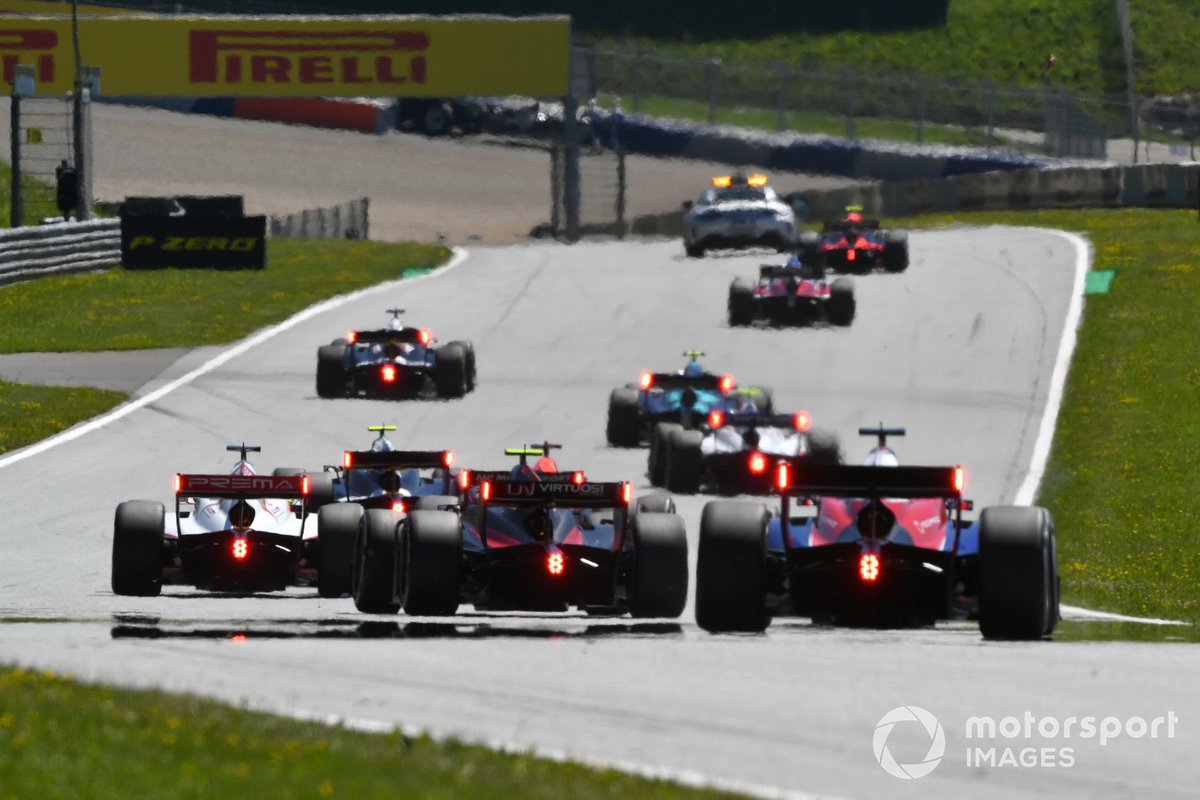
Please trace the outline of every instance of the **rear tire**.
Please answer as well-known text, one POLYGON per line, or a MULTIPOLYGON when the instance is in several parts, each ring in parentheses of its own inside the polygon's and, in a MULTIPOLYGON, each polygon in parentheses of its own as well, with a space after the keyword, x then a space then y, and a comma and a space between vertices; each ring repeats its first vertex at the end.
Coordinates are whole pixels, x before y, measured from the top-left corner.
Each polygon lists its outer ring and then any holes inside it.
POLYGON ((346 347, 341 345, 326 345, 318 348, 318 362, 316 376, 316 390, 319 397, 324 398, 338 398, 346 395, 344 356, 346 347))
POLYGON ((306 513, 318 513, 320 509, 334 501, 334 486, 332 476, 324 472, 316 473, 305 473, 309 481, 309 490, 306 502, 306 513))
POLYGON ((161 503, 141 500, 121 502, 115 512, 111 573, 111 587, 114 594, 129 596, 159 596, 162 586, 162 558, 165 509, 161 503))
POLYGON ((652 430, 648 460, 648 476, 652 486, 664 486, 666 482, 667 449, 669 440, 676 431, 682 432, 684 428, 678 423, 658 422, 652 430))
POLYGON ((399 517, 391 511, 382 509, 368 509, 363 512, 356 542, 351 585, 351 592, 356 608, 363 613, 396 614, 401 604, 395 601, 394 586, 398 533, 399 517))
POLYGON ((885 233, 884 240, 883 267, 887 272, 896 273, 903 272, 909 265, 907 231, 889 231, 885 233))
POLYGON ((453 341, 446 346, 456 346, 461 348, 465 355, 466 379, 466 393, 475 390, 476 380, 475 351, 472 343, 467 341, 453 341))
POLYGON ((749 325, 753 321, 754 313, 753 287, 746 280, 736 277, 729 287, 727 308, 729 325, 732 327, 749 325))
POLYGON ((811 429, 807 435, 807 460, 813 464, 828 465, 837 465, 842 463, 842 454, 839 440, 836 434, 830 431, 815 429, 811 429))
POLYGON ((703 258, 705 254, 705 249, 703 246, 695 245, 685 245, 685 250, 687 257, 696 259, 703 258))
POLYGON ((637 514, 650 513, 675 514, 676 510, 674 502, 670 495, 659 493, 651 493, 638 498, 635 505, 637 514))
POLYGON ((459 497, 448 495, 426 495, 417 498, 410 510, 444 510, 444 506, 457 506, 459 502, 459 497))
POLYGON ((403 606, 406 613, 413 616, 450 616, 456 613, 461 597, 462 535, 458 516, 452 512, 419 510, 409 514, 400 537, 407 553, 403 565, 405 570, 403 606))
POLYGON ((460 344, 452 343, 437 349, 434 376, 437 394, 442 398, 461 398, 466 394, 468 381, 467 358, 466 349, 460 344))
POLYGON ((856 303, 854 295, 854 285, 852 280, 848 278, 838 278, 833 281, 828 302, 828 318, 833 325, 844 326, 850 325, 856 313, 856 303))
POLYGON ((360 505, 352 503, 340 503, 324 506, 318 513, 318 595, 324 598, 337 598, 351 591, 352 560, 364 511, 360 505))
POLYGON ((700 490, 702 474, 703 458, 701 447, 704 435, 699 431, 681 430, 673 433, 668 440, 667 445, 665 476, 666 488, 672 492, 682 494, 695 494, 700 490))
POLYGON ((1050 635, 1056 626, 1059 616, 1058 581, 1053 520, 1048 510, 1038 507, 1005 506, 985 508, 980 517, 980 583, 979 614, 981 634, 988 639, 1035 640, 1050 635))
POLYGON ((630 613, 635 618, 676 618, 681 615, 686 604, 688 584, 687 543, 683 520, 675 514, 663 513, 637 513, 632 518, 633 555, 634 565, 631 577, 630 596, 630 613))
POLYGON ((748 503, 713 501, 706 504, 702 513, 697 568, 696 603, 696 621, 700 627, 712 633, 733 632, 762 632, 771 622, 765 606, 768 512, 764 506, 748 503))
POLYGON ((635 389, 620 388, 612 390, 609 401, 606 434, 608 442, 612 447, 637 447, 640 443, 641 434, 640 427, 640 404, 639 392, 635 389))

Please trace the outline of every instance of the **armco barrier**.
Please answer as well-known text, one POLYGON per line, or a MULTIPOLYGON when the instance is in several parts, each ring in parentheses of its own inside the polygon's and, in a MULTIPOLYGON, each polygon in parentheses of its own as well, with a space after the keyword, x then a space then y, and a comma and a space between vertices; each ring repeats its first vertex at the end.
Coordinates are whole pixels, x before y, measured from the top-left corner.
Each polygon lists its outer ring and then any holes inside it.
POLYGON ((82 222, 67 222, 17 228, 0 231, 0 283, 10 283, 51 274, 75 272, 114 266, 120 263, 120 219, 101 219, 82 222))

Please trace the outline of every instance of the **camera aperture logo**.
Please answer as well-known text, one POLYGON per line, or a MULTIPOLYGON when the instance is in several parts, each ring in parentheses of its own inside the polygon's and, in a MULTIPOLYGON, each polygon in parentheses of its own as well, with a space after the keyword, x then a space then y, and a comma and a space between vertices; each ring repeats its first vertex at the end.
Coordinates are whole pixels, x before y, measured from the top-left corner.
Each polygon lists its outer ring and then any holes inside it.
MULTIPOLYGON (((943 727, 934 715, 925 709, 917 706, 902 706, 893 709, 885 714, 878 722, 873 737, 873 749, 877 761, 884 770, 894 777, 908 780, 920 778, 929 774, 940 764, 945 752, 946 742, 943 727), (928 750, 922 760, 912 763, 899 764, 888 748, 888 738, 899 723, 918 723, 923 729, 929 740, 928 750)), ((914 728, 910 724, 904 728, 914 728)))

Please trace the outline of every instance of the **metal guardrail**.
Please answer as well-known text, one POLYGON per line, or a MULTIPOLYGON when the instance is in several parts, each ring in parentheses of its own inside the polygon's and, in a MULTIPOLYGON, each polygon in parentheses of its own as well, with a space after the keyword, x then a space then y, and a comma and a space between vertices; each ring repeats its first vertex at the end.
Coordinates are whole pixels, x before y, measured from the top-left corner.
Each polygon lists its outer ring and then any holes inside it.
POLYGON ((0 231, 0 285, 47 275, 83 271, 118 265, 121 261, 120 246, 120 219, 113 218, 76 222, 65 222, 23 227, 0 231))
POLYGON ((369 198, 362 198, 336 206, 307 210, 280 217, 271 216, 269 228, 271 237, 368 239, 369 230, 369 198))

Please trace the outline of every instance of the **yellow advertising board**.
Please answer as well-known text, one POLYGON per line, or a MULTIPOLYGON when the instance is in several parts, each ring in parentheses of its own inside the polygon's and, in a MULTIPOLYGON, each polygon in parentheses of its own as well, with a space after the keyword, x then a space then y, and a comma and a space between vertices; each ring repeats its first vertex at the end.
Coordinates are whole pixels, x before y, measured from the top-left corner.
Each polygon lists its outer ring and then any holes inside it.
MULTIPOLYGON (((83 64, 101 67, 101 91, 106 96, 151 95, 219 96, 436 96, 497 95, 560 96, 568 92, 570 22, 568 17, 264 17, 242 18, 157 17, 141 16, 80 17, 80 46, 83 64)), ((34 66, 37 94, 65 93, 73 89, 74 63, 70 18, 0 16, 0 57, 4 82, 10 86, 15 64, 34 66)))

